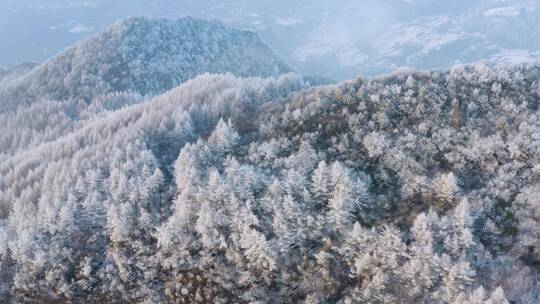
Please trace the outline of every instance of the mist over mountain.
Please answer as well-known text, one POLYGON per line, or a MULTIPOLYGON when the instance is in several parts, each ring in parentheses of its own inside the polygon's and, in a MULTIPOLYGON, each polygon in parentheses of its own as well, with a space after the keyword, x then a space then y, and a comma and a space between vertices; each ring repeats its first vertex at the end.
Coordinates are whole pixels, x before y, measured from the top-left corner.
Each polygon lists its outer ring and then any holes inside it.
POLYGON ((4 1, 0 6, 0 41, 13 41, 0 51, 0 64, 11 66, 23 61, 43 61, 82 38, 104 29, 115 20, 136 16, 175 18, 186 16, 208 19, 217 18, 229 25, 254 31, 293 67, 304 74, 324 76, 339 80, 353 78, 358 75, 375 76, 390 72, 400 67, 408 67, 416 69, 446 69, 456 63, 471 63, 481 60, 500 62, 536 61, 539 57, 540 43, 538 36, 540 12, 540 2, 533 0, 482 0, 476 1, 454 0, 450 1, 428 0, 380 0, 357 1, 349 0, 327 1, 277 1, 259 0, 223 1, 209 0, 201 1, 173 0, 133 1, 121 0, 117 1, 95 0, 88 1, 27 0, 23 1, 4 1), (15 47, 17 45, 25 46, 23 50, 15 47))

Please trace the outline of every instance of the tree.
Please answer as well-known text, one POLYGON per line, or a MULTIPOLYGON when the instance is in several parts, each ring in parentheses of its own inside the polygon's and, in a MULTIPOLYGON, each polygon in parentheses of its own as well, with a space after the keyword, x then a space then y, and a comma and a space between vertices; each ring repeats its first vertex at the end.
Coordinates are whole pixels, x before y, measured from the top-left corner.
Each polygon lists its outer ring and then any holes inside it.
POLYGON ((509 302, 506 298, 503 290, 501 287, 497 287, 492 293, 489 299, 486 303, 489 304, 509 304, 509 302))
POLYGON ((484 304, 486 299, 486 294, 484 288, 480 286, 469 295, 468 299, 468 303, 471 304, 484 304))
POLYGON ((226 228, 230 223, 230 219, 224 207, 225 193, 225 189, 219 173, 214 169, 209 174, 208 186, 204 194, 206 198, 201 203, 200 209, 198 211, 197 220, 195 224, 195 229, 200 239, 206 254, 210 257, 215 251, 225 249, 227 246, 224 232, 226 228))
MULTIPOLYGON (((458 258, 468 254, 471 247, 475 244, 471 230, 472 220, 469 210, 469 204, 467 200, 463 200, 455 209, 453 212, 453 216, 449 222, 446 236, 444 240, 444 246, 448 253, 454 258, 458 258)), ((444 223, 443 226, 447 226, 444 223)))
POLYGON ((277 269, 275 252, 264 235, 255 229, 246 225, 245 225, 241 231, 240 240, 240 244, 248 261, 247 267, 251 270, 250 274, 251 276, 258 275, 262 276, 266 284, 270 284, 273 274, 272 272, 277 269))
MULTIPOLYGON (((361 210, 367 212, 367 210, 362 210, 366 205, 369 195, 366 187, 362 180, 354 177, 351 171, 338 162, 332 165, 330 174, 332 187, 332 191, 328 203, 328 207, 327 217, 328 221, 336 231, 343 233, 352 223, 361 210)), ((365 219, 369 218, 369 214, 362 215, 365 219)))
POLYGON ((402 270, 405 278, 407 281, 407 285, 410 289, 409 293, 412 295, 415 302, 426 301, 429 297, 431 290, 438 282, 438 278, 440 271, 440 264, 439 257, 434 251, 434 241, 432 229, 433 224, 425 213, 421 213, 416 218, 411 229, 412 244, 408 247, 408 259, 403 266, 402 270))
POLYGON ((448 255, 443 254, 441 258, 441 269, 443 270, 441 288, 440 292, 442 300, 446 303, 453 303, 456 299, 469 291, 474 280, 475 272, 472 270, 468 261, 461 259, 455 263, 453 263, 448 255))
POLYGON ((327 219, 330 225, 331 225, 331 229, 339 233, 344 233, 352 223, 354 216, 355 207, 356 207, 353 195, 351 194, 351 190, 348 183, 341 183, 336 186, 328 203, 328 208, 327 219))
POLYGON ((226 122, 221 118, 218 122, 214 130, 210 136, 208 140, 209 145, 214 149, 218 157, 221 156, 222 159, 225 154, 233 152, 233 148, 237 143, 239 139, 239 135, 234 129, 230 120, 226 122))
POLYGON ((364 137, 363 142, 364 146, 368 152, 369 157, 373 158, 377 158, 381 156, 385 151, 387 145, 387 141, 384 135, 376 132, 372 132, 364 137))
POLYGON ((318 167, 314 170, 312 179, 313 183, 312 189, 314 198, 317 204, 321 206, 326 206, 329 199, 332 187, 330 176, 330 170, 325 161, 324 160, 318 163, 318 167))
POLYGON ((435 194, 436 198, 441 201, 443 205, 452 203, 456 200, 459 194, 460 190, 457 179, 454 174, 451 172, 447 174, 442 174, 437 177, 434 182, 434 186, 435 194))

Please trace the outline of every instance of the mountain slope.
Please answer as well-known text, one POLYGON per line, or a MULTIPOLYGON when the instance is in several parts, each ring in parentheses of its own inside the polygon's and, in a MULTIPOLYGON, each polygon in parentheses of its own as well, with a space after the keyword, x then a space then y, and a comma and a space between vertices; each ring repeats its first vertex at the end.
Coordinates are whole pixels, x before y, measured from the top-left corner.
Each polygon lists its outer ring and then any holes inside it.
POLYGON ((66 50, 18 80, 0 88, 0 111, 13 110, 20 104, 28 104, 39 99, 65 100, 70 99, 82 99, 88 102, 95 97, 109 92, 130 91, 143 95, 160 93, 202 73, 224 73, 229 72, 241 77, 277 75, 291 71, 256 35, 250 32, 230 29, 215 21, 206 21, 189 18, 174 20, 155 20, 140 18, 133 18, 114 25, 105 31, 89 38, 66 50))
POLYGON ((1 66, 0 69, 0 87, 7 85, 7 83, 17 79, 23 76, 29 72, 38 65, 38 64, 30 62, 25 62, 8 69, 4 69, 3 71, 1 66))
POLYGON ((0 204, 4 221, 0 221, 1 294, 10 301, 136 302, 233 303, 376 303, 380 301, 410 303, 506 303, 506 298, 517 303, 538 303, 539 229, 540 135, 540 68, 536 66, 488 66, 480 64, 470 67, 457 66, 446 72, 407 72, 370 80, 358 79, 333 86, 306 88, 300 79, 289 74, 278 79, 241 79, 228 75, 203 75, 145 103, 133 105, 88 121, 75 132, 12 156, 4 155, 0 165, 0 204))

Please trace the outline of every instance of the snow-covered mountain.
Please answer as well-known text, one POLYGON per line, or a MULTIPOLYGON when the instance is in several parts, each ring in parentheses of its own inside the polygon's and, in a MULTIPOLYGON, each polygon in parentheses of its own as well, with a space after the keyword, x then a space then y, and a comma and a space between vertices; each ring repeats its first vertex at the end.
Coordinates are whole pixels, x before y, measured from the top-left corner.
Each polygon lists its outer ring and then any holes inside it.
MULTIPOLYGON (((218 1, 126 0, 9 0, 0 2, 0 41, 22 42, 26 34, 56 46, 65 43, 26 29, 27 19, 37 26, 54 22, 45 32, 86 38, 38 65, 31 63, 0 70, 0 303, 166 303, 237 304, 289 303, 322 304, 389 303, 540 304, 540 63, 508 64, 534 61, 538 53, 538 5, 536 1, 476 0, 380 0, 218 1), (406 68, 385 76, 361 77, 330 85, 313 85, 329 75, 339 78, 353 73, 378 74, 403 66, 429 68, 487 58, 504 64, 453 65, 449 70, 415 71, 406 68), (188 17, 177 20, 133 17, 102 30, 105 21, 126 13, 172 17, 181 14, 223 19, 225 23, 188 17), (258 33, 302 72, 321 76, 312 78, 287 72, 293 70, 259 38, 258 33), (20 30, 19 41, 3 39, 3 24, 20 30), (257 31, 233 30, 230 23, 257 31), (11 15, 26 17, 11 23, 11 15)), ((10 42, 0 48, 9 55, 10 42)))
POLYGON ((52 99, 56 100, 81 99, 88 101, 97 96, 112 92, 135 92, 142 95, 153 95, 165 91, 202 73, 231 73, 237 76, 276 76, 292 70, 280 59, 252 32, 228 28, 216 21, 207 21, 190 18, 184 18, 176 20, 132 18, 125 21, 117 23, 106 30, 77 44, 32 70, 23 76, 11 81, 0 87, 0 111, 13 109, 23 103, 27 104, 38 99, 52 99))
POLYGON ((187 1, 155 0, 150 7, 145 1, 108 1, 102 0, 80 1, 41 0, 0 3, 0 15, 7 26, 0 30, 0 41, 17 41, 17 44, 9 44, 3 49, 2 64, 11 65, 24 60, 43 60, 80 38, 102 29, 116 19, 134 15, 175 18, 188 15, 200 18, 217 18, 230 25, 255 31, 293 66, 303 73, 341 79, 351 78, 361 74, 371 76, 389 72, 403 66, 422 69, 447 68, 457 62, 468 63, 483 59, 508 62, 534 61, 539 58, 540 44, 538 36, 540 24, 540 2, 533 0, 483 0, 475 1, 455 0, 448 2, 436 0, 404 0, 364 1, 346 0, 328 1, 318 0, 314 1, 226 0, 187 1), (22 45, 32 45, 32 52, 26 49, 20 51, 22 45), (19 36, 13 39, 13 28, 19 29, 19 36), (26 17, 32 17, 32 24, 25 23, 26 17), (30 33, 40 33, 38 40, 30 33))
POLYGON ((375 70, 386 69, 393 67, 405 66, 425 69, 447 67, 454 63, 470 63, 480 60, 487 60, 497 62, 531 62, 540 58, 540 37, 536 34, 540 29, 540 7, 537 2, 526 5, 517 1, 506 3, 499 1, 498 5, 480 6, 466 11, 455 16, 442 15, 424 16, 405 23, 399 23, 382 32, 380 37, 374 44, 378 52, 370 62, 366 62, 365 68, 375 70))
MULTIPOLYGON (((390 72, 401 67, 408 67, 418 69, 434 69, 447 68, 456 63, 470 63, 482 60, 497 62, 531 62, 540 58, 540 42, 537 34, 540 28, 540 1, 452 1, 438 7, 438 1, 381 1, 370 8, 369 3, 354 1, 344 3, 336 4, 338 8, 323 10, 314 15, 295 15, 295 23, 280 24, 282 28, 294 29, 302 33, 302 39, 297 39, 295 45, 291 47, 289 59, 291 64, 308 73, 325 75, 341 79, 351 77, 357 74, 372 76, 390 72)), ((278 51, 285 51, 277 46, 278 51)))

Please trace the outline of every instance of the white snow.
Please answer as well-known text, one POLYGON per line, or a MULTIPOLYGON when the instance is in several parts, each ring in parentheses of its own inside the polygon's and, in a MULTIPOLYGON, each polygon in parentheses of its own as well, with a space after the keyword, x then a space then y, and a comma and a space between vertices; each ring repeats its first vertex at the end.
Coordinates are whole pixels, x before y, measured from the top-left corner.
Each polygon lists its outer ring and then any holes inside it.
POLYGON ((35 5, 30 5, 29 7, 41 10, 45 10, 64 9, 80 7, 95 8, 97 5, 95 1, 73 1, 70 3, 44 3, 35 5))
POLYGON ((431 52, 433 50, 437 50, 444 46, 445 45, 463 38, 463 36, 457 33, 443 33, 445 34, 437 35, 433 36, 432 39, 428 40, 424 45, 422 52, 427 53, 431 52))
POLYGON ((279 25, 285 26, 289 26, 301 23, 302 21, 302 19, 297 17, 276 17, 275 19, 275 23, 279 25))
POLYGON ((403 54, 403 46, 416 46, 420 47, 422 53, 427 53, 439 49, 445 45, 452 42, 466 37, 467 33, 461 33, 456 30, 452 29, 454 21, 446 16, 435 16, 428 18, 420 18, 411 24, 401 24, 390 29, 381 35, 375 44, 380 53, 386 56, 399 56, 403 54))
POLYGON ((508 7, 500 7, 489 9, 483 12, 483 15, 487 17, 514 17, 519 15, 520 11, 518 7, 510 6, 506 6, 508 7))
POLYGON ((500 52, 494 55, 490 59, 493 61, 504 63, 513 63, 511 64, 520 63, 527 63, 540 62, 540 51, 532 51, 521 49, 507 49, 500 52))
POLYGON ((94 28, 92 27, 81 25, 80 24, 75 26, 74 26, 69 29, 68 32, 74 34, 76 34, 88 32, 93 32, 94 30, 94 28))
POLYGON ((294 58, 300 62, 304 62, 315 58, 327 55, 334 55, 338 60, 338 64, 342 66, 356 66, 365 62, 369 59, 368 55, 362 53, 359 48, 355 47, 353 43, 341 43, 333 44, 329 41, 323 41, 319 40, 297 49, 294 54, 294 58))

